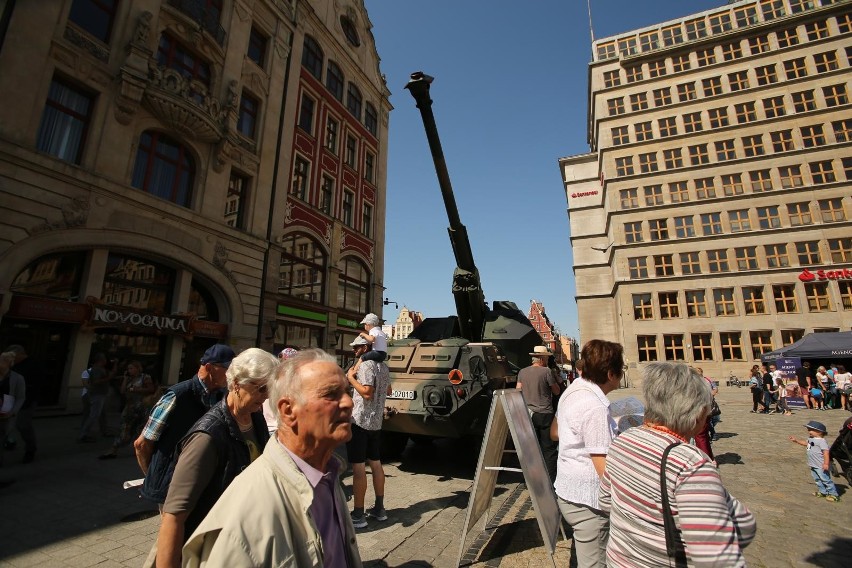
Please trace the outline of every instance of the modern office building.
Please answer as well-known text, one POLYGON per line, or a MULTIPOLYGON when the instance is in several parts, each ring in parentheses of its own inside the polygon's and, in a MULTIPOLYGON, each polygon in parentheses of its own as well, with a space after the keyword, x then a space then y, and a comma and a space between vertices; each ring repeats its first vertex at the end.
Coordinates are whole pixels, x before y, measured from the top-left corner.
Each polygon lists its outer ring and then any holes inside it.
POLYGON ((205 348, 219 340, 238 350, 255 345, 268 348, 317 346, 338 351, 366 312, 381 310, 388 97, 363 0, 64 0, 37 2, 0 2, 0 189, 4 213, 0 229, 0 344, 21 343, 48 367, 39 403, 48 412, 79 408, 80 375, 94 352, 104 352, 122 364, 137 358, 156 379, 168 384, 192 375, 205 348))
POLYGON ((849 102, 852 55, 852 2, 845 0, 748 0, 595 41, 589 70, 588 153, 559 159, 568 202, 581 339, 604 338, 623 342, 631 369, 657 360, 684 360, 701 367, 711 376, 743 375, 765 352, 791 343, 809 332, 852 330, 852 107, 849 102))

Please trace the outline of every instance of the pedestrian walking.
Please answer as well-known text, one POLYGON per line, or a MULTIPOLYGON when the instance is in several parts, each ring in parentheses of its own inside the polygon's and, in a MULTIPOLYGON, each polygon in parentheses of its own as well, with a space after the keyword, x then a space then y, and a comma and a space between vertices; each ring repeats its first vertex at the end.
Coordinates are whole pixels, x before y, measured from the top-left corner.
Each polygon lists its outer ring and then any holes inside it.
POLYGON ((827 433, 826 426, 820 422, 813 420, 805 424, 809 436, 807 440, 800 440, 793 436, 789 437, 790 441, 803 446, 807 448, 807 463, 817 487, 813 495, 827 500, 831 502, 838 502, 840 499, 835 485, 831 478, 829 471, 830 461, 830 454, 829 447, 824 438, 827 433))
POLYGON ((535 346, 533 352, 528 354, 533 358, 532 365, 520 370, 517 376, 516 388, 522 391, 544 460, 551 484, 556 479, 558 446, 550 434, 551 426, 555 416, 553 398, 561 393, 560 388, 547 365, 547 361, 551 353, 545 346, 535 346))
POLYGON ((108 362, 105 353, 96 353, 91 362, 88 374, 87 385, 87 395, 89 399, 89 413, 81 428, 77 441, 83 443, 92 443, 97 440, 91 434, 95 424, 101 424, 101 419, 109 390, 109 384, 113 374, 107 367, 108 362))
MULTIPOLYGON (((15 344, 7 347, 6 351, 15 353, 15 359, 13 365, 13 370, 24 378, 26 395, 24 402, 14 420, 13 428, 17 430, 24 445, 24 454, 22 463, 30 463, 34 460, 37 447, 36 435, 33 423, 33 419, 40 391, 45 379, 45 373, 44 366, 35 357, 30 357, 23 346, 15 344)), ((5 441, 6 449, 10 450, 16 448, 16 442, 14 438, 14 431, 9 431, 5 441)))
MULTIPOLYGON (((26 400, 26 387, 24 378, 11 369, 17 354, 13 352, 5 352, 0 355, 0 406, 4 407, 0 411, 0 442, 4 441, 14 419, 17 415, 26 400), (10 404, 5 404, 8 399, 10 404)), ((5 443, 0 443, 0 466, 3 466, 5 443)))

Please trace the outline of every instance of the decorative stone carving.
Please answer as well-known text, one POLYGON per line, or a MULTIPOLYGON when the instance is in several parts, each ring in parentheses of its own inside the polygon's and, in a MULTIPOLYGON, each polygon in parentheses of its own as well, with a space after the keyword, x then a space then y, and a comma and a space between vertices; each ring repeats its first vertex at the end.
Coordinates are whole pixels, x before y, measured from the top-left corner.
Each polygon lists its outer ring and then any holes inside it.
POLYGON ((71 199, 60 208, 62 219, 55 221, 42 223, 31 228, 29 232, 31 235, 59 229, 67 229, 85 226, 87 222, 90 206, 88 197, 76 197, 71 199))
POLYGON ((229 106, 224 106, 215 98, 210 96, 205 85, 199 81, 188 79, 175 70, 152 65, 150 81, 144 95, 144 103, 161 121, 187 137, 209 143, 219 142, 225 135, 229 106))
POLYGON ((108 63, 109 57, 109 49, 100 44, 79 31, 73 25, 67 25, 64 31, 63 37, 72 44, 82 49, 104 63, 108 63))
MULTIPOLYGON (((288 225, 293 223, 293 219, 292 215, 293 205, 288 199, 286 202, 285 200, 284 215, 284 223, 288 225)), ((329 242, 330 244, 330 239, 329 242)))
POLYGON ((138 45, 143 48, 147 48, 149 39, 151 25, 151 21, 153 17, 151 13, 147 11, 143 11, 137 19, 136 25, 131 43, 138 45))
POLYGON ((339 249, 342 251, 346 249, 346 239, 347 235, 346 231, 342 231, 341 234, 339 249))
POLYGON ((324 239, 327 245, 330 247, 333 234, 333 230, 332 225, 331 223, 327 223, 326 230, 324 237, 324 239))
POLYGON ((212 260, 212 264, 218 268, 228 279, 235 286, 238 284, 234 276, 231 271, 227 269, 226 265, 228 258, 228 252, 226 247, 221 242, 217 240, 214 246, 214 252, 212 260))

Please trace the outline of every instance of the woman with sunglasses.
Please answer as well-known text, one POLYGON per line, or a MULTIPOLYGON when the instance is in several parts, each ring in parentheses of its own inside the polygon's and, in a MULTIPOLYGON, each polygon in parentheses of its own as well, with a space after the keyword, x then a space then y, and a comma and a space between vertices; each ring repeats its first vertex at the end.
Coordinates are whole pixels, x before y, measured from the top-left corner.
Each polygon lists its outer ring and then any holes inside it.
POLYGON ((235 477, 262 453, 269 436, 261 407, 268 396, 269 381, 274 377, 279 363, 275 356, 261 349, 250 348, 235 357, 226 371, 228 394, 222 401, 207 412, 189 431, 179 444, 173 461, 174 473, 162 511, 162 522, 158 537, 156 567, 177 567, 181 566, 181 550, 185 542, 235 477))

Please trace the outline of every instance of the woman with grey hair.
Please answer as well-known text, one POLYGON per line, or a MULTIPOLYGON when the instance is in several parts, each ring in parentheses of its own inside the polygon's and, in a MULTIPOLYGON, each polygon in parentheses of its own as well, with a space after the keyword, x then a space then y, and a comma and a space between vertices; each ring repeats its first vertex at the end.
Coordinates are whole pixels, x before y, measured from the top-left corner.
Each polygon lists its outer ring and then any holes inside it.
POLYGON ((699 374, 684 363, 662 362, 649 364, 645 370, 642 388, 646 404, 644 425, 623 432, 610 446, 599 495, 600 508, 610 514, 610 534, 607 549, 607 567, 714 565, 718 566, 746 566, 742 550, 755 537, 756 525, 753 514, 725 490, 716 467, 706 454, 687 441, 703 428, 710 411, 712 396, 709 384, 699 374))
POLYGON ((207 412, 188 432, 179 444, 173 461, 174 473, 162 511, 162 522, 158 538, 156 567, 177 567, 181 566, 181 550, 185 542, 235 477, 261 455, 269 436, 262 409, 279 364, 275 356, 261 349, 251 347, 235 357, 226 371, 228 394, 222 401, 207 412))

